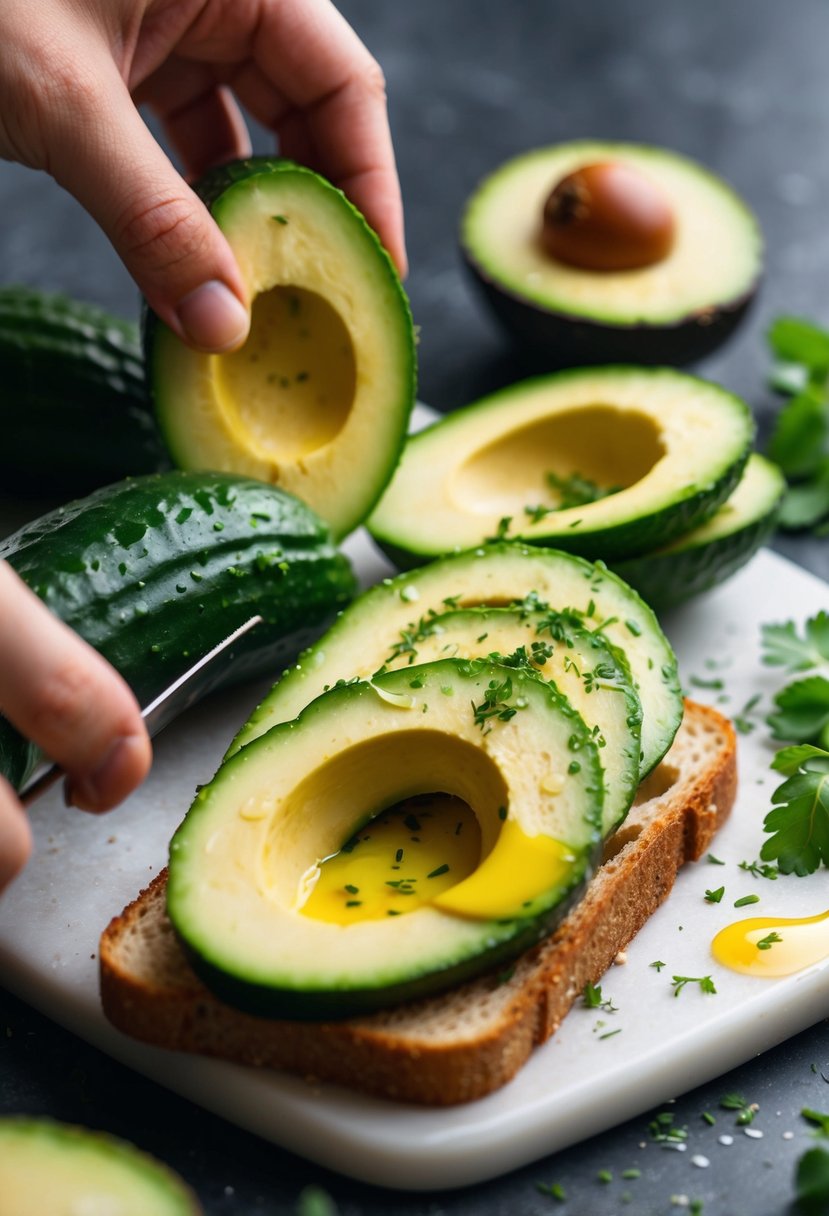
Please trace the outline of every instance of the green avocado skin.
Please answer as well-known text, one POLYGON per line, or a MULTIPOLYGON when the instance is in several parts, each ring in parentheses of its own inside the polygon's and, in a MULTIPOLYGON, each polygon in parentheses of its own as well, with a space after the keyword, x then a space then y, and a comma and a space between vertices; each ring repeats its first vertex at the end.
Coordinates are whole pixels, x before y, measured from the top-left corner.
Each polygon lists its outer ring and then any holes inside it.
POLYGON ((524 300, 490 278, 468 251, 464 250, 464 263, 472 281, 495 319, 516 345, 524 349, 534 370, 554 370, 607 363, 686 366, 710 354, 730 338, 745 318, 756 296, 756 284, 739 297, 702 313, 692 313, 682 321, 669 325, 638 323, 627 326, 606 323, 547 310, 536 303, 524 300))
MULTIPOLYGON (((173 472, 116 482, 32 522, 0 544, 0 559, 5 559, 49 608, 102 654, 127 680, 141 704, 146 704, 193 663, 256 613, 264 621, 240 642, 230 671, 226 666, 220 683, 235 682, 274 670, 354 595, 355 583, 349 563, 333 544, 326 526, 300 501, 276 487, 231 474, 173 472)), ((0 771, 19 788, 32 768, 32 747, 0 718, 0 771)))
POLYGON ((16 495, 62 497, 83 494, 122 477, 160 471, 170 465, 147 398, 138 326, 89 304, 22 286, 0 287, 0 374, 3 384, 0 407, 3 442, 0 446, 0 475, 4 488, 16 495))
POLYGON ((656 552, 613 564, 612 569, 635 589, 655 609, 662 611, 680 604, 721 584, 743 567, 773 533, 776 525, 778 503, 767 515, 727 534, 717 537, 706 544, 682 546, 678 545, 667 552, 656 552))

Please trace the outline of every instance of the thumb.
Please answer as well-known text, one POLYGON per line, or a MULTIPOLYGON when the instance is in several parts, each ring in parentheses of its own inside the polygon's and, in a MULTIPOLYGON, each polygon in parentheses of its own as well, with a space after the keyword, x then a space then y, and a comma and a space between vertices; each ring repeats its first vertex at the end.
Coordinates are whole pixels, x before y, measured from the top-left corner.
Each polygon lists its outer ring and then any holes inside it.
POLYGON ((245 290, 232 250, 202 202, 185 182, 147 128, 112 60, 105 59, 83 89, 75 90, 72 109, 53 116, 59 131, 51 133, 50 167, 54 177, 71 192, 102 227, 153 310, 188 346, 217 353, 239 347, 247 336, 250 322, 245 290))

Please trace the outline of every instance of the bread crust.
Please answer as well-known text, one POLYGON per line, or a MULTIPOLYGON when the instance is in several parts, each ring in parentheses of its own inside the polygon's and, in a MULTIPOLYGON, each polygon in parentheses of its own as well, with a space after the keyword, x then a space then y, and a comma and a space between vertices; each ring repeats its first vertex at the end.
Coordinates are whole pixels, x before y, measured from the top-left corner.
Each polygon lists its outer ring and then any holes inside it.
POLYGON ((595 984, 670 892, 680 866, 703 855, 733 806, 737 788, 736 739, 730 723, 715 710, 686 700, 685 717, 672 749, 642 788, 627 819, 608 843, 603 861, 584 896, 552 936, 520 958, 509 974, 482 977, 446 994, 368 1016, 338 1022, 306 1023, 260 1019, 234 1010, 214 998, 189 968, 165 911, 166 870, 104 930, 99 948, 101 995, 105 1014, 116 1027, 133 1037, 158 1046, 297 1073, 310 1079, 331 1081, 386 1098, 443 1107, 480 1098, 510 1081, 538 1045, 553 1034, 587 983, 595 984))

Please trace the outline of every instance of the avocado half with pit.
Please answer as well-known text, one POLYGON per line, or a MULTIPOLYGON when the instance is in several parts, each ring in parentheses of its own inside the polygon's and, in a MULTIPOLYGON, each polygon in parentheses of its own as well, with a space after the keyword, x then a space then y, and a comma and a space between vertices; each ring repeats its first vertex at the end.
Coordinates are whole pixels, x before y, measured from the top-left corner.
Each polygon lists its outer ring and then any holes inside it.
POLYGON ((551 367, 620 361, 680 365, 707 355, 736 329, 756 291, 762 270, 763 244, 757 220, 744 201, 722 180, 692 160, 658 147, 600 141, 577 141, 529 151, 507 162, 483 181, 470 198, 461 220, 461 245, 465 261, 497 320, 517 343, 533 350, 551 367))
POLYGON ((173 1171, 128 1143, 106 1134, 46 1119, 17 1116, 0 1119, 0 1212, 5 1216, 55 1216, 59 1213, 81 1216, 199 1216, 202 1210, 195 1196, 173 1171))
MULTIPOLYGON (((439 616, 450 610, 512 606, 520 612, 564 613, 590 631, 600 630, 602 638, 625 657, 642 710, 640 780, 653 769, 671 745, 682 718, 683 704, 675 656, 651 608, 623 580, 604 567, 563 552, 515 543, 496 542, 438 560, 371 587, 343 611, 319 641, 306 650, 259 704, 233 740, 227 754, 232 755, 277 724, 292 719, 327 688, 356 678, 367 679, 400 656, 414 664, 420 661, 421 645, 434 634, 439 616)), ((511 649, 512 635, 505 637, 492 621, 477 634, 480 655, 511 649)), ((561 664, 566 665, 570 635, 554 639, 548 631, 539 638, 546 646, 555 641, 561 664)))
POLYGON ((754 435, 753 419, 745 403, 721 387, 677 371, 620 366, 562 372, 517 384, 453 413, 408 440, 394 477, 368 523, 372 535, 400 566, 410 565, 499 535, 576 552, 591 559, 618 559, 666 544, 711 514, 728 496, 740 478, 754 435))
POLYGON ((210 172, 198 188, 237 258, 251 307, 251 331, 242 349, 223 355, 200 354, 186 347, 166 325, 149 315, 145 332, 147 375, 160 428, 172 458, 179 467, 237 472, 277 484, 307 502, 330 526, 336 539, 348 533, 366 517, 392 474, 405 436, 415 391, 415 352, 411 314, 397 272, 378 238, 343 194, 314 172, 288 161, 253 157, 210 172))
POLYGON ((603 770, 592 733, 563 697, 533 674, 482 661, 443 660, 332 688, 304 709, 296 720, 274 727, 224 763, 210 784, 202 789, 171 844, 168 890, 169 918, 197 973, 221 1000, 254 1014, 301 1019, 342 1018, 440 991, 512 959, 550 932, 578 897, 597 859, 601 836, 603 770))
POLYGON ((786 488, 786 481, 778 467, 759 454, 752 452, 738 486, 721 507, 705 522, 671 543, 646 554, 613 564, 616 572, 638 590, 654 608, 661 610, 681 603, 722 583, 745 565, 773 532, 786 488))

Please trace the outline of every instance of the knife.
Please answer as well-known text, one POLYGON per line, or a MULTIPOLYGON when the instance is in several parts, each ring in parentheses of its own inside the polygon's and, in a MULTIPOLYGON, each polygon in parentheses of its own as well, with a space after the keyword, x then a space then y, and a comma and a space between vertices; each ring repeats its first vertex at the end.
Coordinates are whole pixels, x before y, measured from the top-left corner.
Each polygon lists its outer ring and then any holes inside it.
MULTIPOLYGON (((230 650, 233 644, 263 620, 261 616, 255 614, 230 634, 162 691, 140 712, 150 736, 154 737, 177 716, 195 703, 215 680, 216 674, 213 666, 218 658, 230 650), (197 679, 210 667, 209 679, 197 679)), ((54 764, 28 784, 17 796, 26 808, 65 775, 65 771, 60 765, 54 764)))

